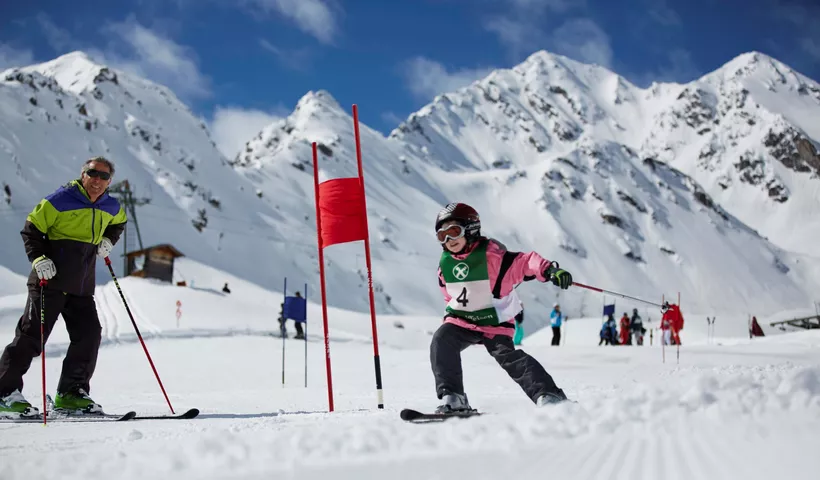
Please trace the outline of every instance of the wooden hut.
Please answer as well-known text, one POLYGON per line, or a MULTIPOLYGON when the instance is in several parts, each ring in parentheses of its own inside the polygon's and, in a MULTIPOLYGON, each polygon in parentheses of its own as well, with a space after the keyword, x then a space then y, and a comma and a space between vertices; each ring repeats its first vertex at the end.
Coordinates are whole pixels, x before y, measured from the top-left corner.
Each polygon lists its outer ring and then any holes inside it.
POLYGON ((174 259, 184 255, 170 244, 161 244, 146 248, 142 250, 129 252, 126 254, 128 261, 128 275, 146 278, 155 278, 169 283, 173 283, 173 273, 174 259))

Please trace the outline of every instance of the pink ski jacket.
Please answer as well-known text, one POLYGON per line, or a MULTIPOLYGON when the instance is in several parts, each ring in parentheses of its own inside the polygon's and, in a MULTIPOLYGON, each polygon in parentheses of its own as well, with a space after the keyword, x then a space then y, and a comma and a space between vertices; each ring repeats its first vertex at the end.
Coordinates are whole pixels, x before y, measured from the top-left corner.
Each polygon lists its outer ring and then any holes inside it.
MULTIPOLYGON (((505 254, 514 256, 512 262, 501 281, 500 297, 508 297, 515 287, 527 280, 536 279, 541 282, 547 282, 543 272, 549 267, 551 262, 545 259, 535 252, 524 253, 520 252, 508 252, 505 246, 496 240, 490 237, 487 247, 486 254, 488 265, 488 272, 491 288, 496 284, 503 259, 505 254)), ((444 322, 454 324, 472 330, 483 332, 486 337, 492 338, 496 335, 514 336, 514 327, 494 326, 480 326, 470 323, 463 319, 449 316, 445 316, 444 322)), ((446 289, 445 282, 439 267, 438 273, 439 283, 445 302, 449 302, 451 298, 446 289)), ((465 253, 452 256, 458 260, 463 260, 469 256, 472 251, 479 242, 474 242, 465 253)), ((505 322, 514 320, 510 318, 501 320, 505 322)))

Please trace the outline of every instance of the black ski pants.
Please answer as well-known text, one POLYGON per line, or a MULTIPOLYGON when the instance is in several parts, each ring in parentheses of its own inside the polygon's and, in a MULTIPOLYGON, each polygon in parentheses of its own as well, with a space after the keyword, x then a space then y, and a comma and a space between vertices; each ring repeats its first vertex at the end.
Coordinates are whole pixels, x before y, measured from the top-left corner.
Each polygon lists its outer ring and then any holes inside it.
POLYGON ((552 326, 552 335, 553 333, 551 344, 553 346, 560 346, 561 334, 561 328, 556 326, 552 326))
MULTIPOLYGON (((62 367, 62 371, 57 390, 59 394, 82 388, 90 393, 90 380, 95 370, 101 338, 101 328, 93 296, 77 296, 46 288, 44 292, 45 302, 44 331, 45 339, 49 336, 60 314, 62 314, 70 341, 62 367)), ((23 377, 29 369, 33 359, 41 353, 40 325, 41 321, 41 288, 30 286, 25 310, 16 327, 14 339, 5 349, 0 357, 0 395, 6 395, 15 390, 23 390, 23 377)))
POLYGON ((505 335, 495 335, 492 339, 485 337, 482 332, 466 329, 452 323, 443 323, 433 335, 430 350, 431 364, 435 380, 438 399, 449 393, 464 394, 461 352, 471 345, 483 344, 487 351, 522 389, 534 403, 541 395, 551 395, 563 399, 567 398, 563 391, 557 387, 553 379, 537 360, 522 350, 515 349, 512 338, 505 335))

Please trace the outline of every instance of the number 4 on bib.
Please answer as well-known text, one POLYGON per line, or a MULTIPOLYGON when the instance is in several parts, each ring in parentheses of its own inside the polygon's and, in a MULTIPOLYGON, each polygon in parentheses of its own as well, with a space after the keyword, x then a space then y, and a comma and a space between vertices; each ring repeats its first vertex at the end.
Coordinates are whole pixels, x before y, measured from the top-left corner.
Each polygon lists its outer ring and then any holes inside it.
POLYGON ((463 306, 461 307, 466 307, 469 301, 467 297, 467 288, 463 287, 462 291, 459 295, 456 300, 463 306))

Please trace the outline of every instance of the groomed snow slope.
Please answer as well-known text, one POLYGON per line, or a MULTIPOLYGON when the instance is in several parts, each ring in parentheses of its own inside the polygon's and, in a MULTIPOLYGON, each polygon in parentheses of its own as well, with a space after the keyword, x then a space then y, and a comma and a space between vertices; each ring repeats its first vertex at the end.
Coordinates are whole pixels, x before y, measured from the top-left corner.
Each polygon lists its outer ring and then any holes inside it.
MULTIPOLYGON (((563 347, 525 346, 548 370, 576 403, 537 409, 479 345, 464 351, 465 382, 471 403, 490 415, 435 425, 407 425, 397 417, 402 407, 433 409, 436 402, 428 357, 429 333, 438 323, 438 317, 379 317, 386 410, 377 411, 368 316, 330 309, 336 412, 328 414, 319 306, 310 302, 307 352, 308 388, 304 388, 304 342, 286 340, 286 385, 281 385, 282 340, 268 335, 274 328, 279 295, 193 262, 180 265, 195 282, 194 288, 173 287, 139 279, 121 281, 175 409, 201 408, 201 417, 190 421, 142 421, 129 423, 25 425, 0 424, 0 478, 130 479, 159 478, 196 479, 329 478, 447 478, 496 479, 504 475, 524 479, 542 479, 546 475, 570 479, 621 478, 625 479, 814 478, 820 463, 815 451, 820 418, 820 332, 803 332, 750 340, 735 337, 732 345, 684 345, 678 364, 670 357, 662 364, 659 347, 596 347, 597 336, 563 347), (175 300, 183 302, 180 328, 176 328, 175 300), (218 289, 227 280, 234 292, 224 296, 218 289)), ((111 284, 98 297, 106 338, 92 385, 94 398, 112 412, 134 409, 142 413, 164 413, 167 407, 111 284)), ((23 300, 21 296, 0 297, 0 338, 9 339, 23 300)), ((48 378, 53 390, 67 338, 59 330, 48 347, 48 378)), ((39 403, 39 358, 26 378, 26 395, 39 403)), ((690 321, 683 340, 706 328, 690 321)))

